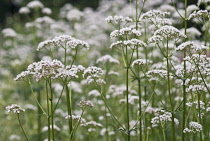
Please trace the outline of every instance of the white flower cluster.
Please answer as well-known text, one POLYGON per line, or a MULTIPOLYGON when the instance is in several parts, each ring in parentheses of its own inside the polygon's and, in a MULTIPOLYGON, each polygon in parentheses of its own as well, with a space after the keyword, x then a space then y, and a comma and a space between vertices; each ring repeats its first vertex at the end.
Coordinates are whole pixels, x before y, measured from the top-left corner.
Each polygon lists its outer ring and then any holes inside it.
POLYGON ((210 58, 205 55, 193 54, 192 56, 188 56, 183 59, 185 60, 191 64, 191 72, 198 72, 200 71, 202 75, 209 75, 210 73, 210 58))
POLYGON ((113 58, 113 57, 109 55, 105 55, 103 56, 98 59, 97 59, 96 63, 98 64, 99 63, 107 64, 105 63, 119 64, 119 61, 118 60, 113 58))
POLYGON ((197 5, 199 5, 203 3, 204 4, 208 4, 206 3, 210 2, 210 0, 198 0, 197 5))
POLYGON ((6 28, 1 31, 3 36, 6 37, 16 37, 17 35, 16 31, 14 29, 10 28, 6 28))
POLYGON ((138 39, 132 38, 134 39, 122 41, 118 41, 114 43, 113 42, 110 46, 110 48, 119 48, 120 49, 122 47, 128 46, 132 49, 136 49, 134 48, 138 46, 145 47, 148 45, 142 41, 138 39))
MULTIPOLYGON (((194 27, 189 27, 191 28, 187 28, 186 32, 188 32, 186 34, 189 39, 196 39, 197 36, 198 38, 201 34, 201 32, 197 29, 194 27)), ((184 29, 181 29, 181 31, 184 35, 184 29)))
POLYGON ((199 9, 200 8, 195 5, 193 3, 192 5, 188 5, 186 11, 187 9, 187 14, 188 16, 194 11, 199 9))
POLYGON ((204 18, 205 16, 209 16, 210 14, 207 10, 197 10, 199 11, 195 11, 189 15, 189 19, 188 17, 189 20, 195 18, 204 18))
POLYGON ((92 95, 96 97, 99 96, 101 96, 100 92, 97 90, 91 90, 88 94, 90 97, 92 95))
POLYGON ((17 77, 13 80, 20 80, 25 79, 23 78, 29 75, 35 75, 36 79, 36 81, 40 81, 42 79, 46 79, 50 77, 55 77, 55 76, 59 71, 57 70, 64 67, 64 66, 61 62, 57 60, 49 61, 45 61, 41 60, 40 62, 36 62, 29 65, 27 69, 27 71, 23 71, 21 74, 17 75, 17 77))
POLYGON ((83 126, 90 126, 99 127, 103 127, 102 124, 98 123, 94 121, 90 121, 88 122, 87 122, 83 124, 80 125, 83 126))
POLYGON ((16 76, 17 77, 13 79, 16 81, 24 80, 24 78, 28 76, 29 74, 30 76, 30 71, 24 71, 22 72, 16 76))
POLYGON ((207 88, 203 85, 199 84, 201 85, 189 85, 189 86, 186 90, 186 92, 199 92, 197 93, 202 92, 207 92, 207 88))
POLYGON ((78 75, 76 75, 80 72, 82 72, 86 69, 81 65, 77 65, 79 66, 72 65, 74 66, 67 66, 64 68, 65 67, 58 69, 58 73, 54 76, 56 77, 53 77, 53 79, 66 78, 64 79, 68 78, 70 79, 74 78, 78 78, 78 75))
POLYGON ((87 107, 91 107, 91 109, 94 105, 93 106, 92 102, 88 101, 81 100, 83 101, 80 101, 77 105, 82 108, 87 107))
POLYGON ((156 27, 160 28, 162 26, 166 25, 170 25, 172 24, 171 20, 167 19, 169 18, 164 18, 170 14, 169 12, 163 12, 159 10, 151 10, 147 12, 143 14, 142 14, 139 20, 142 21, 149 21, 153 23, 156 27))
POLYGON ((84 16, 83 12, 82 12, 77 9, 71 9, 73 10, 69 10, 66 15, 66 18, 70 21, 77 21, 82 20, 80 19, 84 16))
POLYGON ((165 4, 161 5, 159 9, 164 12, 174 13, 176 10, 172 5, 168 4, 165 4))
POLYGON ((207 48, 206 46, 197 44, 191 41, 189 41, 182 43, 182 44, 175 48, 175 50, 180 51, 184 50, 185 49, 188 51, 193 51, 198 52, 207 51, 208 50, 208 46, 207 48))
POLYGON ((183 131, 183 133, 192 133, 201 132, 202 130, 202 125, 197 122, 193 122, 193 121, 189 123, 189 128, 185 128, 183 131))
POLYGON ((8 113, 13 112, 15 114, 19 114, 21 112, 25 112, 25 109, 23 109, 19 106, 21 105, 13 104, 11 105, 6 107, 6 109, 8 113))
POLYGON ((117 16, 112 17, 114 16, 109 16, 104 20, 108 23, 113 23, 114 22, 116 24, 123 22, 127 22, 125 23, 130 22, 134 21, 131 19, 132 18, 120 16, 116 15, 117 16))
POLYGON ((39 25, 41 29, 42 27, 40 26, 45 26, 43 25, 48 26, 56 22, 55 21, 55 20, 51 18, 48 16, 43 16, 45 17, 40 17, 35 20, 35 25, 36 23, 38 27, 39 25))
POLYGON ((167 12, 163 12, 159 10, 151 10, 141 15, 140 19, 142 20, 147 19, 152 20, 154 18, 158 18, 156 17, 163 18, 169 15, 171 13, 167 12))
POLYGON ((47 15, 51 15, 52 14, 52 10, 49 8, 46 7, 42 9, 42 13, 47 15))
POLYGON ((21 137, 17 135, 13 134, 9 136, 9 141, 16 141, 21 140, 21 137))
MULTIPOLYGON (((54 124, 53 127, 54 127, 54 130, 60 131, 61 130, 57 125, 54 124)), ((48 131, 48 126, 44 126, 42 129, 43 132, 48 131)), ((50 129, 52 129, 52 125, 50 125, 50 129)), ((48 139, 46 141, 48 141, 48 139)), ((45 140, 44 141, 45 141, 45 140)))
POLYGON ((24 71, 17 75, 15 79, 13 80, 17 81, 20 80, 24 80, 24 78, 30 75, 35 75, 36 80, 37 82, 43 79, 45 80, 48 79, 64 79, 68 78, 70 79, 74 78, 78 78, 78 77, 77 73, 82 72, 86 69, 81 65, 75 66, 76 65, 71 66, 67 66, 65 67, 60 61, 56 60, 50 61, 46 60, 42 60, 38 62, 35 62, 29 65, 26 71, 24 71))
MULTIPOLYGON (((150 78, 150 80, 158 80, 159 78, 163 78, 163 79, 167 78, 167 71, 165 70, 151 70, 147 72, 146 75, 146 76, 150 78)), ((171 73, 170 76, 171 77, 172 77, 171 73)))
POLYGON ((119 30, 113 30, 115 31, 111 32, 110 37, 112 39, 119 37, 121 37, 127 35, 133 35, 131 34, 138 36, 142 35, 141 34, 141 31, 127 27, 123 28, 119 30))
POLYGON ((30 9, 27 7, 22 7, 19 9, 19 13, 22 14, 26 14, 30 13, 30 9))
POLYGON ((92 66, 93 67, 88 67, 84 72, 83 77, 86 77, 87 75, 87 83, 90 84, 95 82, 95 83, 99 85, 106 84, 106 82, 102 79, 99 77, 103 74, 103 70, 102 69, 98 67, 92 66))
POLYGON ((82 46, 88 49, 89 49, 89 44, 87 42, 83 41, 80 40, 72 37, 68 35, 62 35, 58 36, 54 38, 51 40, 46 40, 40 43, 39 44, 37 50, 38 51, 43 48, 48 48, 50 49, 54 47, 60 46, 64 48, 64 49, 71 48, 76 48, 78 46, 82 46))
POLYGON ((29 8, 34 9, 39 8, 43 8, 45 6, 39 1, 35 0, 30 2, 27 4, 28 9, 29 8))
POLYGON ((109 93, 114 96, 117 97, 115 96, 123 95, 123 94, 126 90, 126 86, 124 85, 119 86, 113 85, 112 84, 109 88, 109 93))
POLYGON ((131 66, 133 67, 136 66, 143 66, 147 64, 148 63, 152 63, 152 61, 151 60, 141 59, 138 59, 134 60, 131 66))
POLYGON ((164 38, 168 40, 171 39, 176 40, 182 38, 187 38, 185 37, 187 36, 182 33, 176 28, 175 27, 166 25, 167 26, 162 26, 160 29, 156 30, 153 36, 148 39, 149 44, 150 43, 154 42, 152 43, 157 43, 162 41, 163 39, 164 38))
POLYGON ((76 121, 80 121, 81 123, 85 123, 87 121, 85 119, 80 116, 70 115, 72 116, 68 115, 64 118, 67 120, 71 119, 76 121))
MULTIPOLYGON (((172 121, 172 114, 171 113, 164 110, 158 110, 157 112, 156 110, 155 116, 156 117, 152 118, 151 123, 152 123, 152 127, 157 127, 159 123, 164 123, 172 121)), ((179 123, 178 119, 174 118, 174 121, 177 126, 179 123)))
POLYGON ((199 109, 199 105, 200 103, 200 108, 203 109, 205 109, 205 103, 204 102, 200 100, 198 105, 198 101, 188 102, 187 101, 186 106, 191 107, 192 107, 193 103, 194 105, 195 103, 196 109, 199 109))

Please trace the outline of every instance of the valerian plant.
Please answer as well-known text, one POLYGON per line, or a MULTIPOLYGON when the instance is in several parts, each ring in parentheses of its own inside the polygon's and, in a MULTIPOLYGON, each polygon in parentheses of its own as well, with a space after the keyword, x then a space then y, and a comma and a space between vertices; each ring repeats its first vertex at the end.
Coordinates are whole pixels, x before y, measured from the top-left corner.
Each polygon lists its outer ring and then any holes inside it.
MULTIPOLYGON (((195 140, 206 141, 210 140, 209 131, 210 92, 209 83, 210 66, 209 49, 210 9, 208 0, 199 0, 197 4, 189 5, 187 0, 180 2, 176 0, 157 1, 151 0, 110 0, 101 1, 97 10, 87 8, 82 11, 69 4, 64 5, 55 19, 50 16, 54 12, 39 1, 30 2, 19 10, 19 16, 25 17, 26 22, 13 27, 9 27, 2 30, 2 55, 1 69, 0 74, 3 78, 2 82, 10 79, 17 74, 14 80, 26 82, 17 84, 9 82, 15 86, 13 90, 0 83, 1 93, 9 93, 10 98, 0 95, 0 99, 12 103, 14 99, 20 99, 15 103, 22 102, 24 109, 15 104, 6 107, 7 112, 12 112, 17 116, 21 130, 26 140, 34 140, 34 136, 39 136, 36 140, 66 140, 70 141, 83 140, 104 140, 108 141, 117 140, 162 141, 195 140), (25 93, 25 99, 21 99, 21 93, 25 93), (22 119, 31 124, 22 124, 22 119), (32 112, 38 114, 38 118, 36 119, 32 112), (25 106, 26 102, 31 104, 31 107, 25 106), (20 118, 21 112, 25 112, 24 116, 20 118), (24 25, 27 30, 21 30, 24 25), (24 49, 26 53, 22 53, 24 49)), ((14 135, 9 136, 9 131, 3 140, 21 139, 21 137, 14 135)), ((8 123, 12 116, 7 115, 6 122, 2 124, 8 123)))

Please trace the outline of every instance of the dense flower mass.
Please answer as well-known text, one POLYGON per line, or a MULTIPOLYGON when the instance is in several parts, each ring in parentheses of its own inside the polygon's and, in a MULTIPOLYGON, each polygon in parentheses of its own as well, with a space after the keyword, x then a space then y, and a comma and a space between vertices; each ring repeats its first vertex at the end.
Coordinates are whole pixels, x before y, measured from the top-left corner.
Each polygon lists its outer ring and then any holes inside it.
POLYGON ((134 20, 130 19, 132 18, 126 17, 116 15, 114 16, 109 16, 104 20, 108 23, 113 23, 117 24, 123 22, 131 22, 134 20))
POLYGON ((72 37, 68 35, 59 35, 61 36, 57 36, 51 40, 46 40, 40 43, 39 44, 37 50, 38 51, 42 49, 42 48, 46 48, 46 49, 50 50, 56 47, 61 47, 65 49, 71 48, 74 49, 80 46, 84 47, 85 48, 89 49, 89 45, 88 43, 78 39, 72 37))
POLYGON ((22 112, 25 112, 25 109, 22 109, 19 105, 15 104, 13 104, 11 105, 6 107, 6 109, 8 113, 13 112, 14 114, 18 114, 22 112))
MULTIPOLYGON (((165 124, 167 122, 173 121, 172 120, 172 114, 169 112, 162 110, 158 110, 155 112, 155 116, 156 117, 152 118, 151 122, 153 127, 155 127, 159 125, 160 123, 165 124)), ((175 118, 174 120, 176 125, 180 124, 179 123, 178 119, 175 118)))
POLYGON ((183 132, 186 133, 192 133, 201 132, 202 130, 202 125, 197 122, 192 122, 194 121, 190 122, 189 127, 190 128, 185 128, 183 132))
POLYGON ((53 80, 58 73, 59 73, 59 69, 64 68, 64 66, 61 62, 57 60, 49 61, 45 61, 41 60, 43 61, 33 63, 28 66, 27 71, 25 71, 18 75, 17 76, 15 79, 16 80, 20 80, 29 75, 35 75, 36 81, 40 81, 42 79, 47 79, 52 78, 53 80))
POLYGON ((94 105, 93 106, 92 102, 88 101, 83 101, 85 100, 81 101, 77 104, 77 105, 82 108, 87 107, 91 107, 91 109, 94 105))
POLYGON ((183 43, 177 47, 176 48, 177 51, 181 50, 180 51, 185 49, 189 51, 193 51, 198 52, 207 51, 208 47, 205 47, 207 46, 197 44, 191 41, 188 41, 183 43))
POLYGON ((1 31, 4 37, 16 37, 17 35, 16 31, 14 29, 10 28, 6 28, 1 31))
POLYGON ((191 14, 189 15, 189 19, 196 18, 204 18, 205 16, 209 16, 210 15, 208 11, 206 10, 198 10, 200 11, 195 11, 191 14))
POLYGON ((150 38, 153 38, 148 40, 153 40, 151 41, 156 40, 154 41, 159 40, 160 37, 162 37, 169 40, 170 39, 176 40, 182 38, 187 38, 185 37, 187 36, 182 33, 176 28, 175 27, 166 25, 166 26, 161 27, 160 29, 156 30, 153 36, 150 38))
POLYGON ((86 79, 88 84, 92 83, 96 82, 95 83, 99 85, 106 84, 106 82, 102 79, 99 77, 103 74, 103 70, 100 68, 93 66, 91 67, 87 67, 89 68, 85 69, 83 76, 83 77, 87 77, 87 79, 86 79))
POLYGON ((119 64, 119 61, 116 59, 115 59, 109 55, 105 55, 101 57, 102 58, 97 59, 96 63, 104 63, 102 64, 108 63, 119 64))
POLYGON ((39 8, 43 8, 45 6, 39 1, 34 1, 36 0, 29 2, 27 5, 27 7, 32 9, 39 8))
POLYGON ((133 67, 136 66, 143 66, 147 64, 148 63, 152 63, 152 61, 151 60, 141 59, 136 59, 138 60, 134 60, 131 66, 133 67))
POLYGON ((83 126, 89 126, 98 127, 102 127, 102 124, 98 123, 94 121, 90 121, 88 122, 87 122, 83 124, 80 125, 83 126))
POLYGON ((128 40, 121 41, 121 40, 111 44, 110 48, 119 48, 127 46, 131 48, 132 49, 134 49, 138 47, 145 47, 148 45, 142 41, 138 39, 132 38, 134 39, 128 40))
MULTIPOLYGON (((210 11, 209 0, 198 0, 198 3, 189 5, 188 1, 170 0, 98 0, 100 3, 89 3, 99 7, 83 7, 83 1, 80 6, 81 10, 75 6, 78 1, 73 5, 68 3, 58 10, 59 5, 63 5, 63 1, 54 0, 53 7, 45 7, 40 0, 33 0, 19 9, 18 13, 6 18, 5 24, 7 28, 1 30, 0 55, 0 106, 17 100, 25 109, 16 104, 5 107, 7 111, 13 115, 8 114, 2 110, 0 114, 2 127, 7 127, 6 130, 1 130, 2 134, 0 140, 30 140, 37 136, 37 140, 54 141, 60 141, 70 140, 81 141, 86 140, 101 141, 105 140, 118 141, 146 140, 151 141, 197 140, 201 141, 209 139, 210 123, 210 77, 210 11), (23 134, 16 138, 12 129, 17 127, 17 123, 12 121, 17 117, 23 134), (23 82, 10 81, 17 74, 14 80, 23 82), (24 131, 30 127, 31 131, 24 131), (22 115, 23 111, 28 111, 22 115)), ((23 0, 12 0, 24 4, 23 0)), ((48 4, 49 0, 43 3, 48 4)))
POLYGON ((129 35, 133 35, 131 34, 138 36, 142 35, 141 34, 141 31, 138 31, 138 30, 127 27, 123 28, 119 30, 114 30, 110 35, 111 39, 112 39, 125 36, 129 35))

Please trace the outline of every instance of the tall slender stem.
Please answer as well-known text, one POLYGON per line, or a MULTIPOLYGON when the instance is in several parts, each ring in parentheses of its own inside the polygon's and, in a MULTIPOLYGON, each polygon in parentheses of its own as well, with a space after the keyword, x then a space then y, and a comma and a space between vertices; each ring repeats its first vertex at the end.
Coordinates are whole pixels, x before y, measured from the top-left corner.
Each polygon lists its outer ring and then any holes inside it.
POLYGON ((73 126, 72 128, 72 117, 71 104, 71 100, 69 99, 71 99, 69 91, 68 84, 67 83, 65 84, 66 88, 66 93, 67 103, 68 115, 70 116, 69 121, 69 134, 71 134, 72 130, 73 126))
POLYGON ((128 78, 129 74, 129 67, 130 63, 129 65, 128 54, 128 46, 126 46, 125 54, 126 58, 125 57, 126 61, 126 114, 127 120, 126 118, 127 122, 127 140, 130 141, 130 130, 129 119, 130 121, 129 116, 129 96, 128 98, 129 92, 129 76, 128 78))
POLYGON ((51 140, 51 132, 50 123, 51 125, 50 120, 50 112, 49 101, 49 97, 48 88, 47 79, 46 82, 45 81, 46 85, 47 101, 47 112, 48 126, 48 140, 51 140))
POLYGON ((128 77, 129 69, 127 66, 126 73, 126 104, 127 118, 127 131, 128 133, 127 140, 130 141, 130 136, 129 129, 130 131, 129 118, 129 96, 128 98, 129 93, 128 88, 129 90, 128 85, 129 87, 128 77))
MULTIPOLYGON (((183 133, 183 131, 185 128, 185 123, 186 107, 186 87, 185 83, 186 79, 185 81, 186 73, 186 60, 182 60, 184 61, 184 74, 182 90, 183 90, 183 106, 182 121, 182 141, 185 141, 185 133, 183 133)), ((184 29, 184 32, 186 36, 187 30, 187 0, 185 0, 185 11, 184 26, 185 31, 184 29)), ((186 50, 184 49, 183 54, 184 59, 186 56, 186 50)), ((186 39, 185 40, 186 42, 186 39)))
MULTIPOLYGON (((198 104, 199 118, 199 122, 201 125, 201 114, 200 101, 200 93, 198 93, 198 104)), ((202 134, 201 130, 200 133, 200 141, 203 141, 202 134)))
POLYGON ((53 95, 51 81, 50 79, 49 81, 50 95, 50 102, 51 108, 50 106, 51 110, 50 109, 51 113, 51 119, 52 133, 52 140, 54 141, 55 140, 54 129, 54 116, 53 103, 53 95))
POLYGON ((19 114, 17 114, 17 119, 18 117, 19 124, 24 135, 27 141, 28 141, 27 135, 26 134, 22 126, 19 116, 19 114))
POLYGON ((175 131, 174 127, 175 129, 174 124, 174 110, 172 101, 172 97, 170 89, 171 89, 170 76, 170 71, 169 56, 169 52, 168 39, 167 42, 167 53, 166 51, 167 55, 166 59, 167 61, 167 88, 168 86, 167 90, 168 88, 168 93, 170 102, 172 115, 172 141, 175 141, 175 131))
MULTIPOLYGON (((38 104, 37 105, 37 110, 38 108, 37 114, 38 112, 37 119, 38 126, 37 131, 38 137, 37 141, 40 141, 42 137, 41 132, 41 125, 42 127, 41 117, 42 111, 38 104)), ((38 98, 37 99, 40 104, 41 102, 41 97, 40 90, 38 90, 37 94, 38 92, 38 98)))
MULTIPOLYGON (((142 110, 140 109, 142 109, 141 104, 141 80, 138 80, 138 86, 139 100, 139 118, 142 114, 142 110)), ((140 128, 139 126, 140 129, 140 134, 139 132, 140 136, 139 140, 142 141, 142 121, 140 118, 139 123, 140 128)))

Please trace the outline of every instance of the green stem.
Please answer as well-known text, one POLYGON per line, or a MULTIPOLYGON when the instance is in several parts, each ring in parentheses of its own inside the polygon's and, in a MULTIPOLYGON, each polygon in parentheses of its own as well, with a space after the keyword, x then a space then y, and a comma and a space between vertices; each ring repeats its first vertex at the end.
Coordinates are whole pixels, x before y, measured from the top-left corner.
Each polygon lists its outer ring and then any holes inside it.
POLYGON ((28 141, 27 135, 26 134, 22 126, 19 116, 19 114, 17 114, 17 119, 18 117, 19 124, 24 135, 26 139, 26 141, 28 141))
MULTIPOLYGON (((141 82, 142 81, 138 80, 138 86, 139 100, 139 117, 140 117, 142 113, 142 109, 141 111, 142 108, 141 107, 141 82)), ((139 126, 140 130, 140 134, 139 132, 140 136, 139 140, 142 141, 142 121, 143 120, 139 119, 139 124, 140 128, 139 126)))
POLYGON ((51 139, 51 130, 50 126, 51 122, 50 124, 50 117, 51 119, 50 114, 49 100, 48 86, 47 82, 48 83, 46 79, 46 86, 47 100, 47 112, 48 126, 48 140, 50 141, 51 139))
POLYGON ((167 86, 169 98, 171 107, 172 117, 172 124, 171 122, 172 126, 172 141, 175 141, 175 134, 174 119, 174 110, 172 101, 172 97, 170 89, 171 89, 170 76, 170 71, 169 58, 169 54, 168 39, 167 41, 167 53, 166 51, 167 55, 167 59, 166 57, 167 63, 167 86))
POLYGON ((29 79, 27 80, 30 82, 28 82, 30 86, 31 91, 34 97, 36 102, 42 111, 44 115, 45 114, 46 116, 46 113, 44 109, 43 109, 41 105, 37 99, 33 90, 32 85, 29 79))
POLYGON ((129 120, 130 122, 129 117, 129 96, 128 98, 129 94, 129 68, 130 64, 128 64, 129 60, 128 59, 128 46, 126 46, 125 54, 126 58, 126 116, 127 120, 126 118, 127 122, 127 141, 130 141, 130 129, 129 120))
MULTIPOLYGON (((36 112, 38 112, 37 121, 38 125, 37 132, 38 137, 37 141, 40 141, 42 137, 41 132, 42 123, 41 118, 41 113, 42 115, 41 111, 42 112, 40 107, 39 106, 38 104, 37 107, 38 111, 36 112)), ((41 103, 41 95, 39 90, 38 93, 38 102, 41 103)))
POLYGON ((70 116, 69 123, 69 134, 71 134, 73 128, 72 127, 72 114, 71 103, 71 99, 69 91, 68 84, 67 83, 65 84, 66 88, 66 95, 67 103, 68 115, 70 116))
POLYGON ((163 141, 166 141, 165 129, 164 128, 161 122, 163 136, 163 141))
POLYGON ((128 86, 129 86, 128 78, 129 68, 127 68, 126 71, 126 108, 127 116, 126 114, 127 118, 127 124, 128 138, 127 137, 128 141, 130 141, 130 136, 129 129, 130 131, 129 118, 129 96, 128 98, 129 93, 128 88, 129 90, 128 86))
POLYGON ((52 140, 54 141, 55 140, 54 127, 54 116, 53 103, 53 95, 51 81, 50 79, 49 81, 50 95, 50 102, 51 108, 50 106, 51 110, 50 109, 51 113, 51 119, 52 133, 52 140))
POLYGON ((76 48, 75 56, 74 54, 73 60, 71 64, 71 67, 69 68, 71 68, 76 59, 77 54, 78 50, 76 48))
POLYGON ((64 64, 66 67, 67 63, 67 50, 68 49, 64 48, 64 64))
MULTIPOLYGON (((184 61, 184 69, 183 84, 182 88, 183 92, 183 106, 182 121, 182 141, 185 141, 185 133, 183 133, 183 131, 185 128, 185 119, 186 115, 185 117, 186 113, 186 84, 185 86, 186 78, 185 80, 186 76, 186 60, 182 60, 184 61)), ((185 0, 185 11, 184 26, 184 30, 185 28, 184 32, 186 36, 187 32, 187 0, 185 0)), ((183 52, 184 56, 183 56, 185 59, 186 55, 186 51, 185 48, 183 52)), ((185 40, 186 42, 186 39, 185 40)))
POLYGON ((97 89, 100 91, 101 97, 106 107, 113 118, 114 120, 118 125, 118 126, 124 130, 126 129, 122 126, 122 125, 117 119, 115 115, 114 115, 112 111, 108 105, 103 95, 100 90, 101 89, 97 89))
POLYGON ((82 113, 78 122, 71 134, 69 138, 69 141, 73 141, 77 130, 78 128, 84 113, 84 109, 83 108, 82 113))
MULTIPOLYGON (((200 101, 200 93, 198 93, 198 104, 199 118, 199 122, 201 125, 201 114, 200 101)), ((202 138, 203 140, 202 136, 202 132, 200 130, 200 141, 203 141, 202 138)), ((205 124, 204 126, 206 126, 205 124)))

